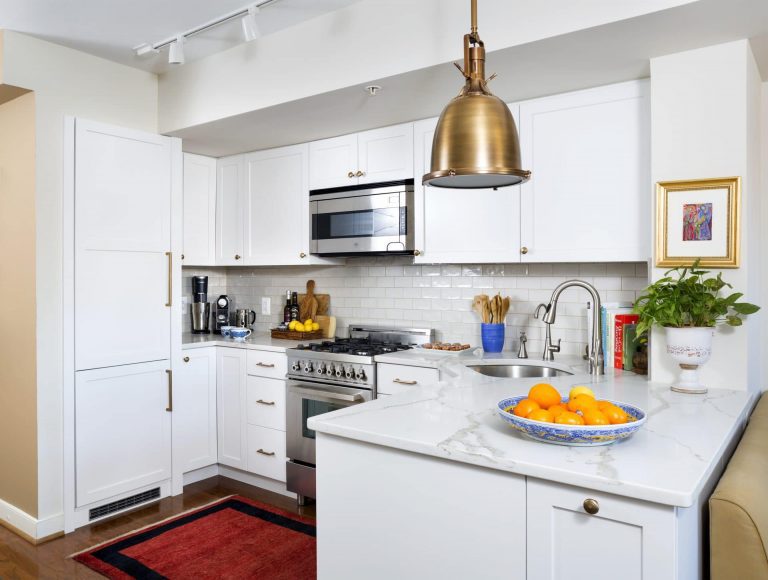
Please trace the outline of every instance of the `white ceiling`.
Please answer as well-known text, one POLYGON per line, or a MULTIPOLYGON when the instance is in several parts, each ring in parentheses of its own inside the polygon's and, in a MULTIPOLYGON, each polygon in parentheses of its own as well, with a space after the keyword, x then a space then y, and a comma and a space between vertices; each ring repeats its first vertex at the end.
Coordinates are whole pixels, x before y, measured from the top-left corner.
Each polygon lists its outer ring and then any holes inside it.
MULTIPOLYGON (((254 3, 244 0, 0 0, 0 29, 8 29, 29 34, 46 40, 127 65, 158 73, 168 69, 167 50, 137 58, 132 48, 144 43, 155 43, 254 3)), ((261 34, 268 34, 350 5, 360 0, 278 0, 262 8, 256 18, 261 34)), ((195 36, 185 44, 186 61, 191 61, 228 49, 243 41, 239 18, 195 36)))

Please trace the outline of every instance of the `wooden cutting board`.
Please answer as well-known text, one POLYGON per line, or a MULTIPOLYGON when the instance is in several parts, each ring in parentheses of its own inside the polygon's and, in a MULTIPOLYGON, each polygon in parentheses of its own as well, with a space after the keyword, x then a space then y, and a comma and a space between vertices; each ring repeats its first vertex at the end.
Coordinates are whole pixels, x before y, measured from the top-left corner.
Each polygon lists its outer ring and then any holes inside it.
MULTIPOLYGON (((314 294, 314 296, 318 302, 318 306, 317 315, 324 315, 328 314, 329 309, 330 305, 330 294, 314 294)), ((298 294, 298 300, 300 304, 305 296, 303 292, 302 294, 298 294)))
POLYGON ((323 338, 334 338, 336 329, 336 317, 332 316, 322 315, 316 315, 316 321, 320 326, 320 328, 323 332, 323 338))

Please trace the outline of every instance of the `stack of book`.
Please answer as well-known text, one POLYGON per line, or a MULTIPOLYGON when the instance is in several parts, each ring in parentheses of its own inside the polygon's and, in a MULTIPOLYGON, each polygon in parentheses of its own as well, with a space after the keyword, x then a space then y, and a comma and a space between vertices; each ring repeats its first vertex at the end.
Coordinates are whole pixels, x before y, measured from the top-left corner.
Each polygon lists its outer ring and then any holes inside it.
POLYGON ((614 368, 626 370, 633 370, 633 358, 638 346, 637 327, 638 315, 632 313, 632 303, 606 303, 601 306, 601 327, 604 358, 606 368, 614 368))

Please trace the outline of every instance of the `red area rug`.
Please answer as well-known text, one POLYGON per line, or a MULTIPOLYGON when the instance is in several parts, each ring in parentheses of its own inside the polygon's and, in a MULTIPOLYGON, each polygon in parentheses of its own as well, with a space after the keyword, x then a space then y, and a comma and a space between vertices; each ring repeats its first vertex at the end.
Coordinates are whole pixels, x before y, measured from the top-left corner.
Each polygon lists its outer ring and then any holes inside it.
POLYGON ((112 579, 138 578, 143 579, 224 579, 295 580, 316 578, 316 529, 313 521, 267 505, 238 496, 234 496, 120 537, 73 556, 75 560, 112 579))

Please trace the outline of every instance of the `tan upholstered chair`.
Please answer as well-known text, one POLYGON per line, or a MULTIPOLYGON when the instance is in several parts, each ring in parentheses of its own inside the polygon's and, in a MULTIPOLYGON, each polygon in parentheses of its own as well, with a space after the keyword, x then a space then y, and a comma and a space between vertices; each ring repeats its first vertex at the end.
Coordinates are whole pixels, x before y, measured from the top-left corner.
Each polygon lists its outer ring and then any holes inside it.
POLYGON ((712 580, 732 580, 737 579, 768 580, 768 393, 757 404, 743 437, 709 501, 711 550, 710 557, 712 580))

